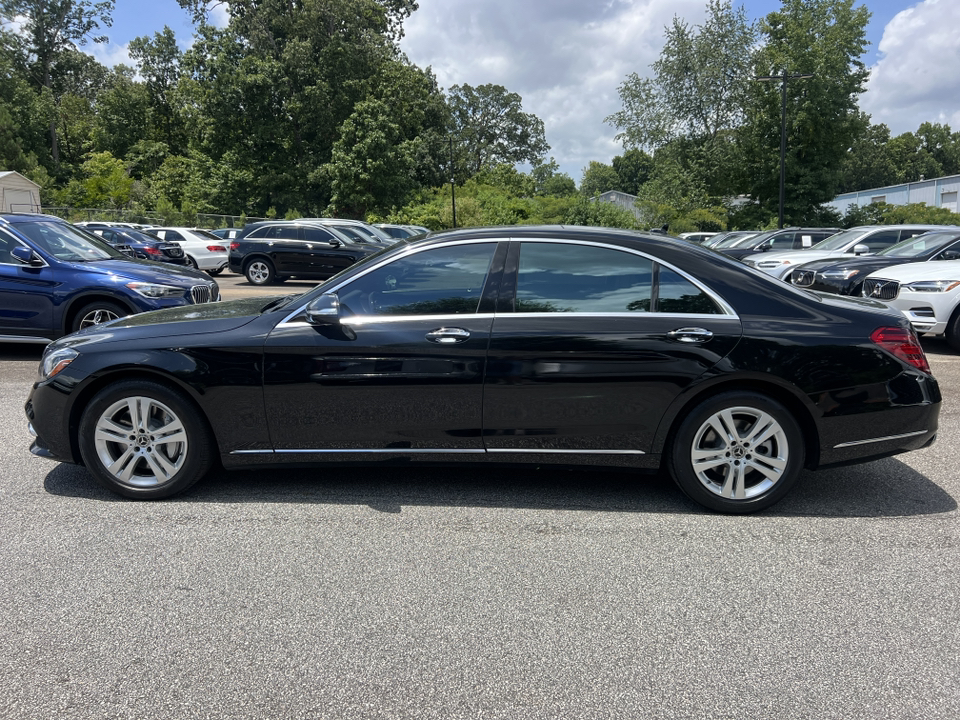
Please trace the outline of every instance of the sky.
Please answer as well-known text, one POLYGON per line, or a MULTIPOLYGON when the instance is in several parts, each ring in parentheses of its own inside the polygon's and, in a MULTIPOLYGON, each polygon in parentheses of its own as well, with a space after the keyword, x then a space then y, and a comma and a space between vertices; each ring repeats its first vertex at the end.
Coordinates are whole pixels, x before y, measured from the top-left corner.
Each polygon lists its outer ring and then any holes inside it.
MULTIPOLYGON (((647 76, 663 45, 664 29, 676 15, 695 26, 704 19, 705 0, 419 0, 419 8, 406 23, 401 48, 412 62, 421 67, 431 67, 443 89, 456 84, 498 84, 522 96, 524 109, 543 120, 552 157, 578 184, 590 160, 608 163, 624 149, 615 139, 616 130, 603 119, 621 108, 617 88, 631 72, 647 76)), ((872 69, 867 89, 859 104, 875 123, 887 123, 893 135, 914 130, 924 121, 945 123, 960 131, 960 3, 956 0, 864 0, 872 15, 866 34, 870 44, 863 61, 872 69)), ((173 0, 116 0, 113 27, 107 30, 111 43, 83 48, 105 63, 129 62, 126 50, 130 39, 171 27, 182 46, 190 45, 193 28, 188 14, 173 0)), ((777 0, 748 0, 742 4, 750 20, 757 19, 781 7, 777 0)), ((221 4, 212 19, 222 26, 228 19, 221 4)))

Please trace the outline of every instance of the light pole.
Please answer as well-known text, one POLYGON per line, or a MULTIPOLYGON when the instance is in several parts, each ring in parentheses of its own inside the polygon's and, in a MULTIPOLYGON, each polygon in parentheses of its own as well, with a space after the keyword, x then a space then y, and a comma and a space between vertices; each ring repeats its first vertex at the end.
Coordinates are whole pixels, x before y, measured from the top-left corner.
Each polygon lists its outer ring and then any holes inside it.
POLYGON ((786 95, 787 81, 791 79, 805 79, 812 78, 813 74, 800 74, 788 75, 785 68, 780 75, 760 76, 753 77, 758 81, 772 81, 779 80, 781 84, 781 97, 782 107, 781 130, 780 159, 779 198, 778 228, 783 229, 783 222, 785 198, 785 161, 786 139, 786 95))
POLYGON ((457 228, 455 197, 455 170, 454 159, 453 138, 452 134, 449 138, 450 150, 450 178, 451 190, 452 210, 453 228, 457 228))

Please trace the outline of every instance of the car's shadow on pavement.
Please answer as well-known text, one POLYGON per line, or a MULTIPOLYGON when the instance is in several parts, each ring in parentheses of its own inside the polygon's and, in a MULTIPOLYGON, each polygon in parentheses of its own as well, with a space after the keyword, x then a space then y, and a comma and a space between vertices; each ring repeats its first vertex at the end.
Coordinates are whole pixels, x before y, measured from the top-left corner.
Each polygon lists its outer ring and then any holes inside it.
MULTIPOLYGON (((475 507, 641 513, 703 514, 709 512, 690 500, 665 475, 642 475, 632 472, 558 468, 393 466, 335 467, 324 468, 213 472, 187 492, 164 502, 181 503, 273 503, 362 505, 386 513, 402 513, 404 506, 475 507)), ((900 461, 891 458, 857 466, 804 473, 792 492, 763 516, 864 517, 897 517, 945 513, 957 510, 957 502, 938 485, 900 461)), ((102 489, 82 467, 60 464, 45 477, 45 490, 53 495, 109 502, 134 502, 102 489)))

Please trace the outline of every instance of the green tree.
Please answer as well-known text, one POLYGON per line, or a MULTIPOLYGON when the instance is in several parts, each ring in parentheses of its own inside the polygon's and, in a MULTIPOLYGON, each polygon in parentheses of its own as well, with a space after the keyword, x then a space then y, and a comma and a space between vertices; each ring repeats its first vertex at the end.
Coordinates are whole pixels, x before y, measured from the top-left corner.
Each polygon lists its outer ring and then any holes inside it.
POLYGON ((178 46, 173 31, 165 25, 163 31, 155 33, 152 39, 144 36, 136 38, 129 43, 129 52, 136 64, 139 75, 143 77, 153 115, 153 123, 156 127, 158 139, 166 143, 174 155, 186 151, 186 135, 183 120, 179 111, 176 91, 182 74, 181 67, 183 55, 178 46))
POLYGON ((136 81, 133 69, 119 64, 112 70, 107 79, 105 88, 98 96, 96 106, 96 115, 93 120, 92 141, 95 151, 108 151, 116 157, 123 158, 150 133, 149 102, 146 89, 142 83, 136 81))
POLYGON ((889 149, 890 133, 888 128, 885 124, 871 125, 868 118, 864 117, 865 130, 856 139, 844 157, 841 167, 842 177, 839 192, 848 192, 896 184, 897 170, 889 149))
MULTIPOLYGON (((871 13, 864 7, 853 7, 853 0, 783 0, 781 10, 767 15, 760 25, 765 43, 754 58, 757 75, 775 75, 785 70, 790 74, 811 74, 811 78, 788 83, 787 98, 786 221, 801 224, 818 211, 818 206, 836 196, 842 177, 842 162, 847 150, 864 130, 864 120, 858 108, 857 98, 864 90, 868 72, 861 59, 866 45, 865 29, 871 13)), ((744 182, 750 189, 750 194, 772 213, 779 205, 779 163, 781 108, 780 84, 773 82, 753 83, 748 109, 748 122, 739 138, 744 151, 744 182)))
MULTIPOLYGON (((105 0, 95 3, 88 0, 0 0, 0 18, 6 22, 22 21, 25 57, 34 82, 52 94, 55 102, 60 98, 53 90, 54 77, 58 64, 65 55, 90 41, 100 43, 108 41, 106 36, 96 34, 102 24, 109 28, 112 24, 113 0, 105 0)), ((51 156, 54 166, 58 166, 60 162, 57 121, 51 117, 48 126, 51 156)))
POLYGON ((641 187, 649 180, 653 165, 653 158, 641 150, 634 147, 625 151, 623 155, 614 157, 612 163, 613 168, 619 179, 618 190, 637 196, 641 187))
POLYGON ((123 162, 115 158, 108 152, 94 153, 81 167, 85 178, 83 182, 84 192, 83 203, 86 207, 97 208, 120 208, 126 206, 130 199, 133 180, 127 175, 123 162))
POLYGON ((915 182, 923 178, 934 178, 943 174, 943 168, 937 160, 927 149, 922 138, 911 132, 907 132, 890 139, 887 145, 887 150, 894 168, 894 179, 890 184, 898 183, 915 182))
POLYGON ((631 229, 640 229, 636 218, 631 212, 611 203, 590 200, 582 194, 574 206, 570 208, 564 220, 564 224, 585 226, 608 227, 631 229))
POLYGON ((488 84, 475 87, 465 84, 451 86, 448 101, 452 116, 453 131, 464 158, 467 175, 473 175, 488 167, 503 163, 538 162, 548 151, 543 122, 533 114, 523 112, 521 96, 500 85, 488 84))
POLYGON ((580 193, 587 198, 594 197, 611 190, 618 190, 620 186, 620 178, 613 166, 596 161, 590 161, 587 167, 583 169, 580 185, 580 193))
MULTIPOLYGON (((197 29, 196 42, 181 60, 187 76, 178 85, 187 124, 195 135, 195 145, 211 158, 211 202, 227 212, 247 211, 261 216, 271 205, 283 210, 295 206, 316 215, 324 210, 332 197, 334 176, 327 167, 344 124, 375 89, 374 78, 400 57, 395 42, 402 29, 402 22, 416 5, 412 0, 341 0, 337 2, 270 0, 227 0, 231 20, 223 31, 203 23, 197 29)), ((206 4, 199 0, 180 0, 202 18, 206 4)))
POLYGON ((531 172, 534 183, 534 194, 540 196, 568 197, 576 193, 576 183, 565 173, 559 172, 559 166, 552 156, 548 162, 538 161, 534 163, 531 172))

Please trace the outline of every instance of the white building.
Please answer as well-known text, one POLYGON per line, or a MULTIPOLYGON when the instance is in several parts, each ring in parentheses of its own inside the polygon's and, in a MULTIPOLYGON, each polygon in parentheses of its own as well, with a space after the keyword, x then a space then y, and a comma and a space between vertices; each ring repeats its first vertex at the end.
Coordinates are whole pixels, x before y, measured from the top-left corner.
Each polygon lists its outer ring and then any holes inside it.
POLYGON ((40 186, 15 171, 0 171, 0 213, 23 212, 40 212, 40 186))
POLYGON ((939 178, 842 194, 828 204, 844 215, 853 204, 862 207, 869 204, 882 202, 893 205, 904 205, 922 202, 931 207, 942 207, 954 212, 958 212, 958 191, 960 191, 960 175, 952 175, 939 178))

